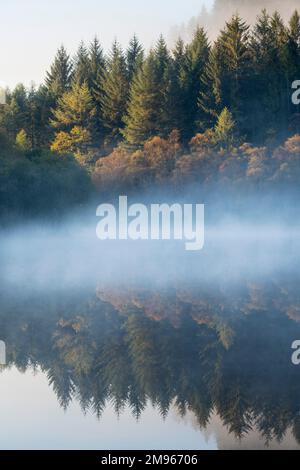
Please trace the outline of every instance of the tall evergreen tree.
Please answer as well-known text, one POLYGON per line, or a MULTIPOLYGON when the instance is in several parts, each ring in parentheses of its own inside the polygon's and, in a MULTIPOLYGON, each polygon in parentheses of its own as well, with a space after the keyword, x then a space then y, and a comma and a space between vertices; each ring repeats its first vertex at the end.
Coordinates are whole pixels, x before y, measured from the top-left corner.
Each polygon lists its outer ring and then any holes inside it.
POLYGON ((203 121, 203 117, 199 111, 198 101, 201 91, 203 91, 203 82, 201 82, 205 67, 207 63, 209 54, 209 45, 207 36, 203 28, 197 28, 190 44, 188 44, 186 52, 186 70, 185 74, 186 102, 185 104, 187 116, 186 121, 186 128, 184 131, 186 139, 190 139, 195 132, 197 127, 197 121, 203 121))
POLYGON ((75 126, 80 126, 91 129, 93 120, 95 113, 95 109, 92 97, 88 87, 87 83, 81 84, 78 82, 74 81, 70 90, 68 91, 59 99, 58 106, 53 112, 53 118, 51 122, 54 128, 58 129, 69 130, 75 126))
POLYGON ((104 55, 103 50, 99 41, 96 36, 91 43, 89 49, 90 74, 91 86, 92 89, 95 84, 102 76, 104 72, 106 64, 104 55))
POLYGON ((80 157, 87 155, 93 143, 94 120, 96 112, 92 97, 86 82, 81 85, 78 81, 74 81, 71 90, 68 91, 59 99, 58 106, 53 112, 54 117, 51 122, 52 125, 57 131, 56 135, 51 147, 54 151, 63 153, 72 152, 80 157))
POLYGON ((176 91, 174 84, 174 72, 173 61, 165 40, 161 34, 154 50, 154 65, 160 103, 157 126, 159 130, 158 135, 165 137, 172 131, 174 123, 174 110, 175 112, 174 103, 176 91))
POLYGON ((128 78, 130 82, 132 81, 133 77, 141 66, 143 62, 144 58, 144 50, 138 39, 136 35, 134 35, 132 39, 130 41, 129 46, 127 50, 126 55, 128 74, 128 78))
POLYGON ((251 58, 249 46, 249 27, 238 15, 234 15, 230 21, 226 23, 226 27, 221 33, 212 49, 203 79, 203 83, 206 89, 200 96, 200 106, 209 116, 216 116, 226 107, 230 108, 237 126, 238 131, 241 135, 250 133, 249 124, 247 120, 247 108, 251 99, 249 92, 249 87, 251 71, 251 58))
POLYGON ((135 77, 131 88, 128 112, 124 120, 125 124, 125 128, 123 134, 127 143, 134 148, 141 146, 147 140, 152 136, 161 132, 160 125, 160 117, 162 104, 156 65, 156 59, 155 54, 152 50, 143 65, 135 77))
POLYGON ((125 57, 121 48, 117 42, 115 41, 109 58, 102 82, 102 88, 103 94, 99 97, 104 124, 106 128, 108 136, 108 140, 112 142, 116 142, 120 139, 123 126, 123 118, 126 112, 127 106, 129 89, 128 76, 125 57))
MULTIPOLYGON (((288 32, 288 39, 286 44, 285 61, 286 72, 287 78, 287 82, 289 85, 295 81, 300 75, 300 18, 299 14, 296 10, 292 16, 289 23, 288 32)), ((290 105, 289 110, 289 130, 292 132, 300 132, 300 125, 299 120, 300 110, 300 106, 293 105, 289 102, 290 105)))
POLYGON ((83 84, 85 82, 90 85, 91 79, 91 66, 90 61, 89 54, 88 50, 83 41, 82 41, 79 46, 73 62, 74 63, 73 80, 77 81, 79 84, 83 84))
POLYGON ((70 88, 73 67, 70 58, 65 49, 64 46, 61 46, 57 53, 53 63, 50 68, 50 72, 47 72, 46 79, 46 86, 50 93, 56 98, 61 97, 63 93, 67 91, 70 88))
POLYGON ((290 20, 288 29, 287 33, 286 50, 285 64, 289 79, 289 82, 295 81, 296 77, 300 76, 300 19, 299 12, 295 11, 290 20))
POLYGON ((173 51, 173 55, 171 79, 171 89, 169 89, 169 110, 172 121, 172 129, 177 129, 184 141, 186 137, 186 130, 189 126, 189 114, 186 107, 187 103, 187 94, 188 90, 187 83, 187 57, 185 44, 181 38, 179 38, 176 43, 173 51))
POLYGON ((29 121, 30 117, 28 105, 28 96, 26 88, 22 84, 18 84, 12 92, 7 93, 7 100, 6 104, 3 108, 3 113, 1 121, 2 126, 4 127, 9 137, 13 141, 15 141, 16 136, 22 129, 26 132, 28 131, 29 121))
POLYGON ((159 79, 164 80, 165 80, 168 70, 168 65, 169 67, 171 61, 171 57, 165 40, 163 36, 161 34, 154 50, 154 54, 156 65, 157 74, 159 79))
POLYGON ((89 49, 90 71, 90 77, 89 85, 90 89, 95 105, 96 112, 95 121, 95 130, 94 135, 95 141, 95 145, 102 146, 103 142, 104 134, 105 129, 104 128, 103 117, 101 109, 101 105, 100 101, 103 95, 103 81, 106 68, 106 63, 102 47, 97 37, 95 37, 91 44, 89 49))

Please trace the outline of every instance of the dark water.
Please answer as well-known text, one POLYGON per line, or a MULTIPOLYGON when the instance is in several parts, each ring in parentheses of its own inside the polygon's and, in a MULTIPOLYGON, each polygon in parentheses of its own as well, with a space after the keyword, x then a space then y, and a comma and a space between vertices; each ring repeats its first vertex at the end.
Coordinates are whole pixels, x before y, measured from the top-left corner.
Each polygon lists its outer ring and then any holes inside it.
POLYGON ((276 228, 225 227, 208 231, 205 249, 200 253, 187 254, 180 244, 97 244, 91 231, 69 230, 27 229, 1 235, 0 339, 6 343, 7 365, 2 367, 0 378, 0 445, 1 449, 16 448, 161 449, 300 448, 300 367, 292 364, 292 343, 300 338, 300 244, 297 230, 286 232, 276 228))

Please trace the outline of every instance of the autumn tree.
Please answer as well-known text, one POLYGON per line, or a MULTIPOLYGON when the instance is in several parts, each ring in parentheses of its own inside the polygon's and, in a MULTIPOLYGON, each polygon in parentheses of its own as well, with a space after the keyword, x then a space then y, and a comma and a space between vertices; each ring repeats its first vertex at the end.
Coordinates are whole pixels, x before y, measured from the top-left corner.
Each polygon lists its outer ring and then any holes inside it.
POLYGON ((86 82, 82 84, 74 81, 71 90, 66 92, 60 99, 58 103, 58 107, 53 112, 52 126, 58 131, 52 144, 51 149, 60 152, 72 151, 74 146, 78 149, 78 153, 92 145, 92 136, 94 119, 96 112, 92 97, 86 82))

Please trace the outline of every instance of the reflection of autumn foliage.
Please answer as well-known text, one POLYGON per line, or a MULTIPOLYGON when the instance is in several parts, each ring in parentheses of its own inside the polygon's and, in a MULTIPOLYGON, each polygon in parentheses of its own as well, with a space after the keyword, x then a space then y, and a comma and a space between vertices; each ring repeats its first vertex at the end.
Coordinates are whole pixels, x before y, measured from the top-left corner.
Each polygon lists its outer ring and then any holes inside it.
POLYGON ((274 438, 280 440, 288 429, 292 429, 294 437, 300 442, 299 401, 299 370, 291 364, 290 346, 299 333, 299 316, 300 296, 297 281, 279 280, 275 282, 256 283, 250 282, 229 289, 226 283, 210 289, 204 286, 181 285, 163 289, 156 286, 138 287, 134 284, 113 289, 102 286, 98 288, 97 295, 78 293, 67 298, 51 295, 50 299, 26 302, 18 297, 2 302, 0 326, 2 337, 9 345, 8 366, 14 365, 23 371, 31 367, 40 367, 45 373, 62 407, 66 408, 72 400, 78 400, 84 412, 90 410, 100 417, 108 402, 112 403, 118 415, 126 406, 130 408, 135 417, 139 417, 150 400, 165 417, 172 405, 183 417, 188 410, 195 414, 199 427, 206 427, 213 412, 218 414, 222 422, 235 437, 241 438, 252 429, 259 429, 262 439, 267 442, 274 438))

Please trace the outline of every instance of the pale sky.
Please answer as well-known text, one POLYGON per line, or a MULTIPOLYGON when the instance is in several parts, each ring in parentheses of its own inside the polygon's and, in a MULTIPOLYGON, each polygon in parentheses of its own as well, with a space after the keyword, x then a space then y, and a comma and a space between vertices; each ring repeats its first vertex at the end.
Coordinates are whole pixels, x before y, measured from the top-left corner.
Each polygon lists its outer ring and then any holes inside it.
POLYGON ((97 34, 105 49, 109 48, 115 37, 125 46, 134 31, 147 48, 156 40, 161 32, 167 36, 172 26, 185 22, 199 13, 203 5, 210 6, 214 0, 153 0, 149 2, 137 0, 0 0, 1 11, 0 48, 0 81, 12 87, 21 81, 27 85, 32 81, 40 83, 53 58, 58 47, 63 43, 72 54, 76 49, 80 40, 89 41, 97 34))

